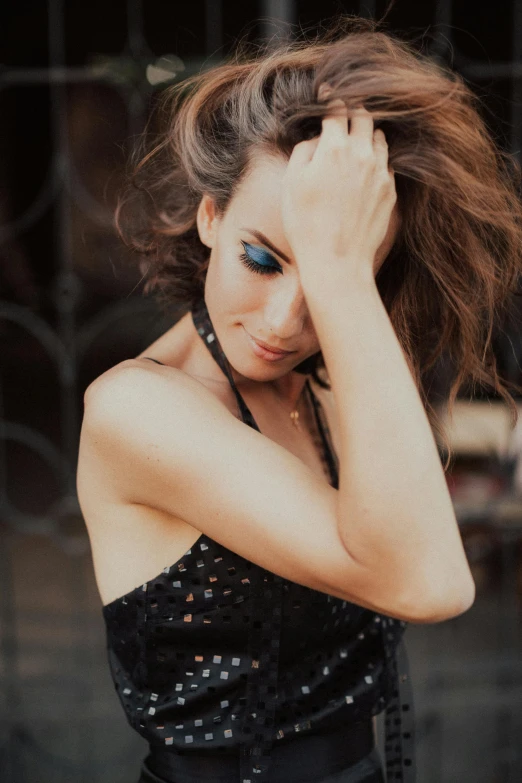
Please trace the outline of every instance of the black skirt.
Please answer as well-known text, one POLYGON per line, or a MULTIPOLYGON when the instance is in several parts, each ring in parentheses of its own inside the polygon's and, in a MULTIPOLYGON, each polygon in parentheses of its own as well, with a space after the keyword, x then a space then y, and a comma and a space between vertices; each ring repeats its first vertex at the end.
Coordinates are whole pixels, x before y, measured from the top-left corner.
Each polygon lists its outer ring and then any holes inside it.
MULTIPOLYGON (((355 764, 321 778, 313 781, 313 783, 385 783, 384 771, 378 750, 375 747, 368 755, 355 764)), ((160 778, 148 769, 147 760, 142 763, 141 773, 138 783, 186 783, 182 778, 176 781, 168 781, 164 778, 160 778)), ((235 777, 226 783, 236 783, 237 776, 233 776, 235 777)), ((220 778, 209 778, 210 783, 220 778)), ((202 780, 201 783, 207 783, 207 780, 202 780)), ((306 783, 311 783, 308 778, 306 783)))
MULTIPOLYGON (((272 764, 267 776, 271 783, 385 783, 383 765, 376 745, 372 720, 366 720, 349 726, 340 726, 326 734, 310 735, 306 737, 272 749, 272 764)), ((239 776, 239 757, 235 755, 224 756, 184 755, 173 754, 159 748, 152 748, 143 762, 138 783, 236 783, 239 776)))

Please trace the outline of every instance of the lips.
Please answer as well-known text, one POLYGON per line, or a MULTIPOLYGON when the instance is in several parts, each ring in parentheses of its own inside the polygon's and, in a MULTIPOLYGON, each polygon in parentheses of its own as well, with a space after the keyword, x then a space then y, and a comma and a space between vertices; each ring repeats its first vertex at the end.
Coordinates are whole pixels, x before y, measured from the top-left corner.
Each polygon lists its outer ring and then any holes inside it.
POLYGON ((258 339, 253 337, 250 335, 253 340, 260 346, 265 349, 273 353, 282 355, 286 355, 296 352, 294 351, 289 351, 275 348, 264 342, 258 339))

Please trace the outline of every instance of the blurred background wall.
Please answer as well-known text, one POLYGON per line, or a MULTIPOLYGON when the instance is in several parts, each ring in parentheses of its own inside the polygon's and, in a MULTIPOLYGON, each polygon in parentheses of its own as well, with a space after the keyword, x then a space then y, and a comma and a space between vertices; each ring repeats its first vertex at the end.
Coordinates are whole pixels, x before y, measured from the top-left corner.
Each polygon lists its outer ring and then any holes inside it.
MULTIPOLYGON (((167 316, 141 294, 139 271, 120 245, 112 229, 112 214, 130 139, 142 130, 155 92, 170 81, 211 66, 227 55, 240 35, 254 41, 291 34, 290 23, 314 30, 339 11, 381 17, 387 4, 382 0, 258 0, 253 2, 141 0, 67 0, 10 0, 0 10, 0 778, 5 783, 128 783, 136 779, 147 745, 128 727, 109 676, 101 611, 85 528, 75 494, 75 468, 84 389, 98 374, 123 359, 135 356, 177 319, 176 311, 167 316)), ((473 396, 461 392, 450 431, 457 458, 447 479, 477 586, 477 599, 469 613, 442 624, 410 626, 407 638, 415 691, 419 783, 519 783, 522 779, 522 666, 520 620, 522 597, 522 429, 511 430, 505 404, 484 388, 473 396)), ((388 17, 388 29, 415 39, 419 47, 459 71, 483 100, 485 119, 500 144, 520 160, 522 141, 522 0, 421 0, 398 0, 388 17)), ((495 349, 501 374, 522 384, 520 321, 496 334, 495 349)), ((443 360, 434 374, 433 397, 445 393, 448 372, 443 360)))

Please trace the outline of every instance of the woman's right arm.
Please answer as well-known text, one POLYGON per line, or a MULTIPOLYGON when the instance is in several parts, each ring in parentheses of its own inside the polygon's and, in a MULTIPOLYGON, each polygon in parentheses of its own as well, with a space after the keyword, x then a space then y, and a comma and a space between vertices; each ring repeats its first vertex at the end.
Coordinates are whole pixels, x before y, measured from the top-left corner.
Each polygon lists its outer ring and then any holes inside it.
POLYGON ((350 556, 374 575, 374 590, 382 579, 382 590, 405 590, 405 601, 420 602, 426 611, 431 600, 434 621, 446 614, 460 614, 471 606, 475 596, 475 587, 461 538, 451 498, 430 424, 407 362, 372 276, 351 276, 335 283, 331 276, 325 276, 322 283, 305 288, 306 299, 321 346, 332 389, 337 417, 340 471, 338 501, 339 534, 350 556))
MULTIPOLYGON (((372 115, 362 106, 350 111, 342 100, 333 100, 323 121, 320 137, 295 144, 286 170, 282 195, 282 214, 285 233, 299 269, 300 280, 325 362, 337 406, 340 446, 340 478, 338 498, 339 535, 351 557, 373 576, 372 589, 383 593, 388 588, 403 605, 418 603, 435 620, 467 610, 474 601, 475 589, 433 434, 408 364, 378 291, 374 273, 394 240, 391 217, 398 208, 394 174, 389 166, 387 141, 382 129, 375 130, 372 115)), ((328 98, 329 85, 320 86, 328 98)))
POLYGON ((351 513, 347 502, 339 503, 339 493, 289 451, 235 418, 225 405, 196 380, 173 368, 145 367, 136 360, 129 360, 103 374, 87 389, 80 448, 89 452, 89 459, 98 459, 111 492, 121 503, 145 505, 179 517, 224 546, 251 561, 292 581, 410 622, 433 622, 462 612, 462 605, 435 604, 439 594, 427 589, 423 574, 413 569, 422 584, 412 579, 409 570, 398 571, 396 551, 403 545, 388 534, 397 520, 391 515, 381 522, 392 551, 390 559, 376 557, 373 564, 355 559, 345 545, 340 530, 352 522, 354 534, 364 537, 364 531, 354 515, 361 510, 355 503, 351 513))

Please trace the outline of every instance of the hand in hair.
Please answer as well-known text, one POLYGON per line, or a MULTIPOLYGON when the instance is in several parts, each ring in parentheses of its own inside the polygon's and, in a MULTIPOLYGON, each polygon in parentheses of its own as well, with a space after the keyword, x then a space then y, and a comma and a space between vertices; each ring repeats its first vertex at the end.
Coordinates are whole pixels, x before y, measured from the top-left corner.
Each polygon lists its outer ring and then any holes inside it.
MULTIPOLYGON (((322 131, 319 137, 303 141, 294 146, 284 177, 282 200, 282 217, 286 236, 297 262, 305 285, 308 280, 311 285, 330 271, 337 277, 338 273, 373 275, 374 258, 387 233, 392 212, 397 199, 393 172, 388 166, 388 146, 382 129, 374 130, 372 115, 361 105, 349 112, 343 101, 336 99, 328 102, 330 113, 322 119, 322 131)), ((319 98, 327 97, 332 89, 323 83, 319 90, 319 98)))

